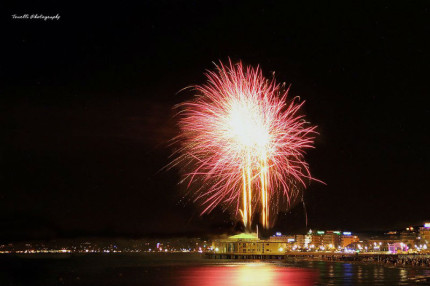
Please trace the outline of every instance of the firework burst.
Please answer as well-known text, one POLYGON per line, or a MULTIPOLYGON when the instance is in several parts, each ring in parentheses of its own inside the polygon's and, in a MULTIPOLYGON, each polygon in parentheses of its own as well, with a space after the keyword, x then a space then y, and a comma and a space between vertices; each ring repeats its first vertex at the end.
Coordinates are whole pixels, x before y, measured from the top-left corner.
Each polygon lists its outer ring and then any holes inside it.
POLYGON ((241 62, 232 65, 231 60, 228 65, 218 64, 215 71, 208 71, 206 84, 192 87, 198 93, 193 99, 177 106, 178 112, 180 133, 174 140, 180 147, 171 166, 179 165, 183 167, 185 175, 182 181, 199 186, 192 194, 204 207, 202 213, 209 212, 219 205, 226 207, 234 207, 236 215, 240 215, 246 228, 250 229, 254 213, 259 212, 261 216, 261 223, 264 228, 268 228, 272 221, 270 217, 276 214, 282 200, 289 202, 298 194, 298 186, 305 187, 308 180, 312 179, 308 165, 304 160, 304 150, 313 147, 316 126, 310 126, 298 112, 305 102, 298 102, 297 97, 287 103, 287 91, 273 79, 269 80, 263 76, 260 68, 244 67, 241 62))

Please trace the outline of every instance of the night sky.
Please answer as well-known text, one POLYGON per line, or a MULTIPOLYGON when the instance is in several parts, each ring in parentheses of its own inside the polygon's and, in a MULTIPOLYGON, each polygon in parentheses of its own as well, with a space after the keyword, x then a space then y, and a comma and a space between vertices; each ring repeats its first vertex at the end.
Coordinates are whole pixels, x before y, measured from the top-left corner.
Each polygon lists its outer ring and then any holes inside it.
MULTIPOLYGON (((177 132, 172 105, 191 98, 192 94, 179 91, 186 86, 205 83, 204 70, 213 68, 213 61, 242 60, 245 64, 260 65, 267 78, 275 71, 277 80, 291 85, 291 95, 306 100, 304 110, 309 121, 319 126, 316 148, 306 154, 313 176, 328 184, 311 183, 304 196, 309 228, 344 229, 355 231, 397 228, 429 220, 429 128, 430 14, 428 1, 397 1, 374 1, 353 4, 325 2, 296 4, 268 1, 264 4, 228 1, 143 1, 139 4, 126 4, 122 2, 63 6, 56 0, 41 7, 20 5, 9 9, 3 15, 7 29, 3 32, 0 93, 1 115, 0 237, 1 241, 61 238, 80 236, 110 236, 137 237, 153 235, 192 235, 204 233, 234 232, 238 226, 219 208, 209 215, 199 217, 200 209, 182 196, 178 170, 160 170, 169 162, 172 149, 168 142, 177 132), (12 19, 11 14, 26 14, 61 15, 58 21, 12 19)), ((300 231, 306 228, 304 205, 299 204, 289 212, 281 214, 275 230, 300 231)))

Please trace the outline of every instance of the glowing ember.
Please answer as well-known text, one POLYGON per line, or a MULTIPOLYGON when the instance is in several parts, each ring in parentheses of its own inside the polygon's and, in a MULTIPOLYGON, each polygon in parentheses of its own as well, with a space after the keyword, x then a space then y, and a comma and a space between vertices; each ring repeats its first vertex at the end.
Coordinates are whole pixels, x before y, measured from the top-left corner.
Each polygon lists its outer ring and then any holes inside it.
POLYGON ((216 71, 207 73, 207 84, 193 87, 198 93, 193 99, 177 106, 178 111, 180 133, 175 139, 181 146, 172 165, 181 165, 186 173, 183 181, 188 181, 188 187, 192 183, 200 183, 198 190, 194 193, 196 201, 200 201, 204 206, 203 213, 210 211, 222 203, 225 207, 234 206, 237 214, 241 214, 244 225, 250 230, 253 214, 258 210, 261 214, 261 222, 264 228, 269 228, 271 214, 276 214, 283 197, 289 200, 298 194, 298 185, 305 186, 305 179, 311 179, 307 163, 303 160, 304 150, 313 147, 315 126, 310 126, 298 112, 303 104, 294 99, 287 104, 287 92, 274 79, 270 81, 264 78, 259 68, 243 67, 241 63, 234 65, 230 62, 228 66, 221 64, 216 67, 216 71))

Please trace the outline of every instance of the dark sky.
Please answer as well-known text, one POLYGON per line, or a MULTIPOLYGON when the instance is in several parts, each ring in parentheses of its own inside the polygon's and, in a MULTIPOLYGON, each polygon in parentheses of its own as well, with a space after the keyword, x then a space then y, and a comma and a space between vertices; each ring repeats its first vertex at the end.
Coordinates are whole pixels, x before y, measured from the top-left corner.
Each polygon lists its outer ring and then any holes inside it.
MULTIPOLYGON (((429 122, 430 14, 428 1, 397 1, 373 1, 351 4, 326 2, 293 4, 283 1, 262 4, 228 1, 142 1, 138 4, 110 3, 62 6, 57 0, 42 7, 21 5, 9 8, 3 15, 6 28, 3 35, 0 72, 1 114, 0 241, 82 236, 137 236, 171 234, 218 233, 234 229, 228 215, 217 210, 211 215, 200 217, 198 208, 181 197, 178 170, 160 171, 168 162, 171 151, 167 141, 177 133, 172 110, 174 104, 190 98, 188 93, 177 93, 185 86, 204 83, 203 71, 213 68, 213 61, 230 59, 253 65, 259 64, 267 77, 275 70, 277 80, 292 84, 291 94, 306 100, 305 111, 310 121, 320 127, 316 148, 307 154, 313 175, 328 185, 314 183, 306 190, 305 199, 309 227, 358 230, 384 229, 419 223, 429 218, 429 122), (27 14, 61 15, 59 21, 25 20, 12 19, 11 14, 27 14)), ((278 220, 278 230, 299 230, 305 227, 303 206, 299 205, 278 220)))

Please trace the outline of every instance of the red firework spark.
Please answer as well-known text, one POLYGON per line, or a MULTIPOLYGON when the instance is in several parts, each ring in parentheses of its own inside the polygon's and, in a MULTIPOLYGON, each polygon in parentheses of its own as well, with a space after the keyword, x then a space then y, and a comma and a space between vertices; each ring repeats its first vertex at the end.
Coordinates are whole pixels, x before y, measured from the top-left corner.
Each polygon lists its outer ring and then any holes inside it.
POLYGON ((178 105, 178 111, 180 133, 175 139, 180 145, 177 155, 171 165, 181 165, 185 171, 184 182, 200 184, 193 196, 205 207, 202 213, 209 212, 219 205, 234 206, 237 214, 239 211, 251 220, 255 208, 250 206, 263 202, 262 209, 265 203, 271 209, 270 213, 275 214, 283 197, 288 201, 297 194, 297 185, 306 186, 306 179, 312 179, 308 165, 304 160, 304 150, 313 147, 316 126, 310 126, 298 112, 304 103, 295 98, 287 103, 287 91, 273 79, 268 81, 262 74, 260 68, 244 67, 241 62, 234 64, 230 63, 226 66, 222 64, 216 65, 216 70, 207 72, 207 83, 193 87, 198 94, 191 100, 178 105), (241 200, 245 204, 241 210, 241 200))

